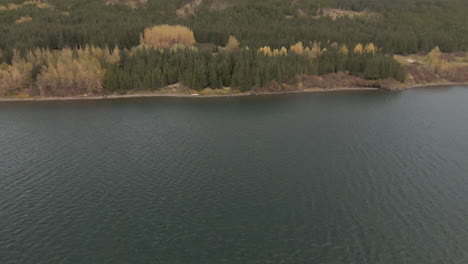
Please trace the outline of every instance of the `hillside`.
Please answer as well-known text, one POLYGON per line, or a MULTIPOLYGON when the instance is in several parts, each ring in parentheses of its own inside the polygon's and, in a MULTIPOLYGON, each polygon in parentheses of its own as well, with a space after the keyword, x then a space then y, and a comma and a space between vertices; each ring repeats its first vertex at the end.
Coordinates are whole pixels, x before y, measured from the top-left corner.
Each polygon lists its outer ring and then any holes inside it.
POLYGON ((319 41, 323 43, 329 41, 350 45, 373 42, 387 52, 404 53, 428 52, 437 45, 443 51, 468 51, 468 6, 461 0, 436 0, 432 1, 408 0, 282 0, 249 1, 245 0, 84 0, 13 1, 0 0, 0 30, 2 34, 0 41, 0 49, 7 53, 13 48, 25 50, 37 47, 48 47, 53 49, 88 44, 125 47, 129 48, 138 44, 140 32, 146 27, 157 24, 184 24, 193 30, 197 41, 223 46, 232 33, 243 45, 256 48, 265 45, 279 48, 299 41, 306 42, 319 41), (26 23, 14 23, 22 17, 28 17, 26 23), (7 7, 15 4, 14 8, 7 7))
POLYGON ((468 49, 468 7, 460 0, 434 0, 430 2, 417 0, 274 0, 253 1, 245 0, 35 0, 0 0, 0 95, 7 96, 29 95, 56 96, 120 93, 143 90, 162 91, 167 87, 182 86, 199 91, 208 88, 221 91, 226 88, 235 91, 278 91, 308 87, 362 86, 383 87, 398 86, 394 82, 406 82, 462 81, 466 79, 466 65, 448 63, 444 56, 451 53, 459 60, 465 60, 468 49), (408 64, 395 54, 425 57, 435 46, 440 53, 436 64, 408 64), (446 74, 453 68, 456 74, 446 74))

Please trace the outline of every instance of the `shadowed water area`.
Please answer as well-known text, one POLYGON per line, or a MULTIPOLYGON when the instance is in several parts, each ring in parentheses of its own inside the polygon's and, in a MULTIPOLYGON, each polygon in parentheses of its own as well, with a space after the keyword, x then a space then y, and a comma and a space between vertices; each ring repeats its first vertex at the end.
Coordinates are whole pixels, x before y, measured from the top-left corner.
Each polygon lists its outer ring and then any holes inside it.
POLYGON ((157 98, 90 101, 0 103, 0 264, 82 263, 90 264, 159 263, 170 264, 203 263, 348 263, 365 264, 386 263, 468 264, 468 87, 437 87, 398 92, 376 92, 372 91, 229 98, 157 98))

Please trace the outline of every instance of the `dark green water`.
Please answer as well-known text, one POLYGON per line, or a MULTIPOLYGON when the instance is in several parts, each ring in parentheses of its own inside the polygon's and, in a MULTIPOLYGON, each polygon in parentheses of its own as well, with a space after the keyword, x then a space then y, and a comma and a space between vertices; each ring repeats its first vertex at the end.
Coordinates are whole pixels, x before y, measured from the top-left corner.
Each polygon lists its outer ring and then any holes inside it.
POLYGON ((468 87, 418 89, 404 92, 352 92, 324 94, 304 94, 241 98, 203 99, 137 99, 108 101, 0 103, 0 264, 30 264, 81 263, 85 264, 156 263, 178 264, 273 263, 439 264, 443 263, 468 264, 468 87))

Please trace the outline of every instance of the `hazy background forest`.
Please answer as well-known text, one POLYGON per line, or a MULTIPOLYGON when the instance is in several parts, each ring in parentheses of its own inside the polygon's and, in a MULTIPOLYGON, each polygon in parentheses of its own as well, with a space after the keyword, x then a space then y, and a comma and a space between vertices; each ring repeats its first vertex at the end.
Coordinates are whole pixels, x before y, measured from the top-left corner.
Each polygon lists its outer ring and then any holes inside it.
MULTIPOLYGON (((46 1, 0 0, 0 76, 0 95, 72 95, 84 93, 97 94, 130 90, 157 90, 179 82, 193 89, 234 87, 242 92, 267 86, 274 90, 283 89, 282 84, 307 83, 320 86, 327 80, 305 77, 312 75, 327 76, 331 79, 338 78, 335 74, 342 73, 355 84, 354 76, 367 80, 393 80, 404 81, 407 77, 401 64, 393 58, 394 54, 418 54, 422 56, 433 50, 438 57, 431 60, 428 69, 413 72, 414 76, 433 75, 438 78, 447 74, 448 68, 441 52, 450 52, 462 58, 468 49, 468 5, 462 0, 268 0, 259 1, 239 0, 50 0, 46 1), (166 35, 180 31, 184 33, 168 37, 165 43, 152 41, 151 35, 166 35), (176 30, 168 29, 151 33, 154 25, 182 25, 176 30)), ((363 85, 377 85, 374 81, 363 85)))

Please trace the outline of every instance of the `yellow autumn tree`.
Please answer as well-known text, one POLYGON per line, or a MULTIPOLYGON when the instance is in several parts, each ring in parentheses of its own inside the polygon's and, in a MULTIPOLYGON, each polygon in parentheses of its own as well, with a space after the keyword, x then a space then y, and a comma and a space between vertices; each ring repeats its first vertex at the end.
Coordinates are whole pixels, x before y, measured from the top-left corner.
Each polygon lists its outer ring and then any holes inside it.
POLYGON ((262 54, 264 53, 264 47, 260 47, 257 52, 257 53, 262 54))
POLYGON ((362 54, 364 49, 363 48, 362 44, 360 43, 358 43, 354 48, 354 53, 358 54, 362 54))
POLYGON ((366 53, 371 53, 375 55, 376 51, 377 53, 377 48, 372 42, 366 45, 364 50, 365 50, 366 53))
POLYGON ((446 78, 450 77, 451 72, 451 67, 447 60, 444 59, 440 56, 442 56, 442 52, 440 50, 438 46, 435 47, 435 48, 431 50, 425 58, 424 60, 425 60, 427 64, 426 68, 428 68, 440 78, 446 78))
POLYGON ((230 36, 225 48, 230 51, 234 51, 238 49, 240 45, 239 41, 232 35, 230 36))
POLYGON ((265 47, 261 47, 258 51, 259 54, 262 54, 266 56, 273 56, 273 52, 269 46, 263 46, 265 47))
POLYGON ((146 45, 157 48, 166 49, 171 47, 176 44, 182 44, 188 46, 195 44, 195 40, 193 32, 188 28, 184 26, 178 25, 170 26, 172 25, 160 25, 149 28, 145 28, 144 32, 140 37, 140 42, 142 45, 146 45))
POLYGON ((12 66, 8 65, 9 66, 0 68, 0 95, 4 96, 9 95, 14 95, 18 93, 18 91, 20 91, 23 86, 24 81, 23 79, 23 75, 20 71, 20 70, 12 66))
POLYGON ((92 50, 98 53, 102 52, 93 47, 75 50, 79 57, 74 57, 72 49, 66 48, 57 52, 51 56, 47 56, 46 64, 37 78, 36 84, 40 92, 40 96, 57 96, 86 94, 100 94, 103 90, 103 82, 105 75, 105 71, 102 67, 98 59, 92 54, 92 50))
POLYGON ((24 92, 28 89, 32 87, 33 82, 32 77, 32 72, 33 64, 21 58, 20 54, 17 50, 13 50, 13 54, 10 66, 5 63, 0 66, 0 95, 17 95, 24 92))
POLYGON ((348 55, 349 53, 349 51, 346 45, 342 45, 342 47, 340 49, 340 53, 345 54, 343 55, 348 55))
POLYGON ((314 58, 318 57, 320 53, 321 49, 321 43, 316 41, 314 41, 312 45, 311 52, 311 57, 314 58))
POLYGON ((280 55, 283 56, 287 55, 288 53, 287 49, 284 47, 282 47, 279 52, 280 55))
POLYGON ((290 46, 290 52, 293 52, 297 54, 302 55, 304 52, 304 48, 302 42, 299 42, 295 44, 290 46))
POLYGON ((312 50, 308 47, 306 47, 303 52, 303 55, 309 58, 313 58, 311 51, 312 50))
POLYGON ((107 47, 104 48, 104 57, 105 61, 109 64, 115 64, 119 62, 120 60, 120 49, 116 45, 112 51, 107 47))
POLYGON ((442 53, 437 45, 435 48, 434 48, 426 55, 425 60, 431 63, 438 60, 441 57, 442 53))

